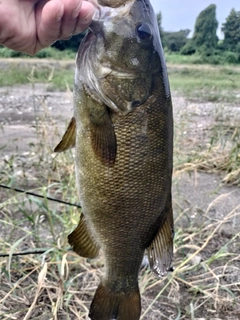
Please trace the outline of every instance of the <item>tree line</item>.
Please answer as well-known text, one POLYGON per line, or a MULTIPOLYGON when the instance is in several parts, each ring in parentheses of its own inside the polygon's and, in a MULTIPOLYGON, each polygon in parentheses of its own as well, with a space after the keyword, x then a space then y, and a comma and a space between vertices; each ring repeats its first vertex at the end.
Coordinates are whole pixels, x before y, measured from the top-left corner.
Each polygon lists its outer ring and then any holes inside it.
POLYGON ((162 17, 161 12, 157 14, 157 18, 158 24, 163 46, 168 53, 178 53, 182 55, 199 55, 203 61, 201 62, 219 63, 223 62, 234 63, 240 63, 240 11, 232 9, 226 19, 225 23, 222 24, 221 29, 224 35, 223 41, 218 39, 217 34, 218 22, 216 18, 216 4, 211 4, 199 14, 196 20, 192 38, 188 38, 190 31, 189 29, 183 30, 176 32, 167 32, 162 29, 162 17))

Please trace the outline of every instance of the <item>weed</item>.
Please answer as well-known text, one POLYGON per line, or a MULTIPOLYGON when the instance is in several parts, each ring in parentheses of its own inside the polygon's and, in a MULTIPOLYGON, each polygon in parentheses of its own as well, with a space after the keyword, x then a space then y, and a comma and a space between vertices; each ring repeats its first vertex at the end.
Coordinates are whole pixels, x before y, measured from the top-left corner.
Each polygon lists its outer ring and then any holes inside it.
POLYGON ((4 86, 9 86, 25 84, 31 83, 32 85, 36 83, 43 83, 48 84, 48 90, 51 91, 57 91, 55 90, 66 91, 67 87, 73 88, 73 70, 68 68, 69 64, 62 64, 62 69, 60 65, 52 66, 45 63, 41 67, 37 67, 33 64, 27 65, 24 63, 14 63, 9 67, 7 67, 7 71, 4 77, 0 77, 0 87, 4 86))

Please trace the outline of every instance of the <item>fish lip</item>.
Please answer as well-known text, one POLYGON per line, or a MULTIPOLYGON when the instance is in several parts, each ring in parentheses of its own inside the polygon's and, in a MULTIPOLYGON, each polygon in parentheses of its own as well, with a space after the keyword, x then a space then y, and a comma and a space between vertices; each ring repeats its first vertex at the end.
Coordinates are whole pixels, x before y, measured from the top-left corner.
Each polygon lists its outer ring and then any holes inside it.
POLYGON ((102 78, 104 78, 110 75, 114 76, 119 79, 132 79, 130 80, 136 79, 139 75, 140 74, 135 74, 137 73, 131 70, 125 70, 117 67, 119 66, 112 64, 109 67, 109 64, 102 64, 103 68, 104 68, 109 70, 109 72, 105 74, 102 78))
POLYGON ((89 27, 90 31, 97 35, 98 34, 102 31, 104 22, 105 15, 103 14, 105 11, 102 6, 101 6, 93 0, 92 4, 95 6, 95 11, 93 16, 92 21, 89 27))

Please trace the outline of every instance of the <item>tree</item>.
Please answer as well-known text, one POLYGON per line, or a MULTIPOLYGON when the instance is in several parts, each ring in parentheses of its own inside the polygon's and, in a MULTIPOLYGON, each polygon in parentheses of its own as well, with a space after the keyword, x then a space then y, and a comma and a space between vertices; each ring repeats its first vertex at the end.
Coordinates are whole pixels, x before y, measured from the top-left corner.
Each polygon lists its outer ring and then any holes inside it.
POLYGON ((161 39, 161 41, 164 48, 165 45, 164 32, 162 26, 162 13, 160 12, 156 14, 158 26, 161 39))
POLYGON ((187 43, 188 39, 187 38, 190 32, 189 28, 185 30, 181 30, 176 32, 164 32, 164 47, 165 47, 170 51, 175 52, 179 52, 183 46, 187 43))
POLYGON ((186 45, 182 50, 182 54, 191 54, 197 51, 202 54, 207 56, 213 54, 218 42, 218 38, 216 34, 218 25, 218 22, 216 18, 216 4, 212 4, 202 11, 201 11, 196 20, 193 37, 186 45))
POLYGON ((226 50, 234 51, 240 53, 240 11, 235 11, 235 9, 232 9, 226 20, 225 24, 224 22, 221 29, 224 34, 223 47, 226 50))

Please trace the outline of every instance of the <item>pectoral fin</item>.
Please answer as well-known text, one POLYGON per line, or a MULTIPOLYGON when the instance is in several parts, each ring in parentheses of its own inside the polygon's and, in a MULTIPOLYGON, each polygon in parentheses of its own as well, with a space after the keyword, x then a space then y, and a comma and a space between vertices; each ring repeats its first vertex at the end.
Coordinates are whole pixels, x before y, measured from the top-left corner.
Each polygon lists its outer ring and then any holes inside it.
POLYGON ((173 253, 173 229, 172 208, 166 217, 164 222, 159 229, 156 235, 151 244, 147 249, 150 266, 153 272, 158 276, 163 277, 170 270, 172 261, 173 253))
POLYGON ((55 147, 54 152, 62 152, 74 147, 75 147, 76 135, 76 122, 74 117, 73 116, 68 126, 66 131, 61 140, 59 144, 55 147))
POLYGON ((113 126, 111 121, 110 116, 106 110, 99 120, 92 117, 91 126, 91 138, 92 146, 96 154, 99 158, 103 164, 112 166, 115 163, 117 148, 116 138, 113 126))
POLYGON ((82 214, 78 225, 77 227, 68 237, 69 244, 73 247, 73 251, 74 251, 80 255, 80 256, 88 258, 95 258, 98 254, 100 248, 96 242, 89 229, 87 225, 86 220, 83 214, 82 214))

